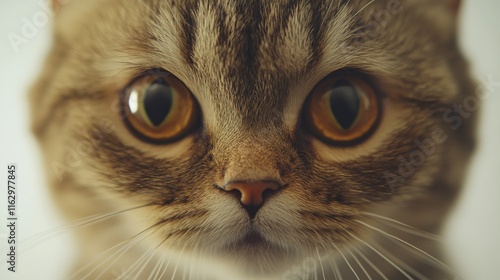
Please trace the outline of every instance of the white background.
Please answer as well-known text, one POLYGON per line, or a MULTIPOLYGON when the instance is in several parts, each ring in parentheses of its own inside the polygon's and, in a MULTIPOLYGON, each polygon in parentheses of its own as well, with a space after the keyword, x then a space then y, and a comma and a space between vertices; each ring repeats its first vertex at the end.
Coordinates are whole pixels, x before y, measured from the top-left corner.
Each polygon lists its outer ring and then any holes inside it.
MULTIPOLYGON (((490 78, 497 83, 492 94, 484 103, 479 134, 480 145, 474 160, 463 195, 448 227, 447 234, 450 251, 466 279, 500 279, 500 87, 500 0, 470 0, 463 2, 461 18, 461 40, 463 49, 472 62, 475 75, 484 79, 490 78)), ((37 0, 1 0, 0 7, 0 166, 0 177, 5 178, 7 164, 14 162, 18 164, 19 177, 18 228, 21 239, 55 227, 60 223, 57 213, 51 205, 49 196, 46 190, 44 173, 38 147, 29 130, 29 111, 27 107, 27 89, 40 69, 41 63, 50 43, 50 24, 42 25, 32 38, 16 52, 9 42, 8 33, 20 34, 24 24, 23 18, 31 21, 35 14, 43 11, 37 0)), ((18 268, 20 272, 15 275, 6 273, 5 253, 7 228, 4 224, 6 215, 6 194, 5 179, 0 179, 0 242, 0 279, 20 279, 57 280, 62 278, 73 258, 71 238, 69 234, 58 235, 27 252, 19 252, 18 268)))

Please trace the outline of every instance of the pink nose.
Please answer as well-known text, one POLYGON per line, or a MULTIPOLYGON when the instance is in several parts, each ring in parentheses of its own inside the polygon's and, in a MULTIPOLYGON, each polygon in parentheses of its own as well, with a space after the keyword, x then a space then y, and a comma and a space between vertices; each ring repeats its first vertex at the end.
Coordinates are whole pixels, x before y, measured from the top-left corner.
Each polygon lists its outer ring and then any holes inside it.
POLYGON ((240 200, 243 205, 247 210, 251 209, 256 212, 260 207, 263 203, 264 198, 263 197, 265 191, 268 190, 277 191, 282 187, 279 183, 272 181, 260 181, 252 182, 236 182, 228 184, 224 186, 224 190, 229 191, 237 190, 241 195, 240 200))

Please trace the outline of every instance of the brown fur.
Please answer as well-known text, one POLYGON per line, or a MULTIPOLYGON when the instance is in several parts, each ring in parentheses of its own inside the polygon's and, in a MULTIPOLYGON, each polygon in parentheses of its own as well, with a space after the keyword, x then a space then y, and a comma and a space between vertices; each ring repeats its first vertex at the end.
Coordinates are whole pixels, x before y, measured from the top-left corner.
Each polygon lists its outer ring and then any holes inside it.
MULTIPOLYGON (((76 269, 85 268, 79 278, 97 265, 86 267, 98 254, 156 224, 144 242, 130 250, 107 269, 103 265, 90 275, 93 280, 101 271, 106 279, 112 279, 115 272, 131 266, 145 251, 160 245, 153 258, 172 255, 190 270, 196 260, 226 272, 197 269, 213 275, 214 279, 266 276, 277 278, 290 273, 292 268, 308 257, 322 255, 327 279, 333 278, 334 271, 327 263, 335 260, 344 278, 353 276, 339 253, 338 248, 354 263, 348 252, 359 243, 352 235, 385 248, 397 264, 405 263, 421 274, 433 279, 441 279, 450 273, 415 256, 411 250, 387 241, 382 234, 359 224, 360 220, 390 232, 391 228, 362 214, 368 211, 396 219, 425 231, 438 233, 456 198, 473 145, 474 117, 451 121, 443 115, 475 90, 466 65, 456 45, 456 17, 444 1, 365 1, 221 1, 94 0, 90 1, 68 1, 59 8, 54 27, 54 45, 42 74, 31 93, 34 131, 43 146, 55 201, 69 220, 146 204, 150 206, 117 215, 107 221, 77 228, 82 253, 76 269), (302 122, 302 107, 310 91, 323 77, 339 69, 362 72, 383 96, 383 114, 378 128, 368 140, 351 147, 336 147, 316 140, 302 122), (158 67, 166 69, 183 81, 199 102, 203 116, 203 126, 182 140, 164 145, 150 144, 137 139, 127 130, 118 106, 120 93, 137 74, 158 67), (283 182, 286 186, 268 198, 252 222, 232 195, 217 188, 230 181, 263 179, 283 182), (418 149, 414 140, 433 139, 436 129, 448 137, 414 172, 390 186, 386 177, 387 173, 398 174, 402 159, 418 149), (271 247, 237 245, 252 223, 271 247)), ((442 258, 441 244, 393 230, 424 251, 442 258)), ((404 276, 368 248, 364 248, 365 255, 390 279, 398 279, 404 276)), ((152 260, 142 275, 147 278, 156 262, 152 260)), ((365 263, 368 272, 376 277, 376 272, 365 263)))

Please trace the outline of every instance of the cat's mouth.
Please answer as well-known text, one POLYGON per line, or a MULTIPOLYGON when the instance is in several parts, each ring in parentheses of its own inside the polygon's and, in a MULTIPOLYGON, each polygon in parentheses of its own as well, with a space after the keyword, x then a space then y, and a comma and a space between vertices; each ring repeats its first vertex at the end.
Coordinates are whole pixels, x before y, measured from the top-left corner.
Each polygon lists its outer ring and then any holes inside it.
POLYGON ((239 247, 242 246, 248 246, 257 247, 261 245, 269 245, 269 242, 264 239, 261 234, 260 234, 254 230, 250 230, 240 241, 238 241, 236 245, 239 247))
POLYGON ((296 262, 295 255, 288 254, 284 248, 273 242, 266 239, 266 237, 254 229, 250 229, 242 238, 225 246, 224 247, 221 252, 224 258, 232 262, 243 270, 245 274, 250 275, 273 273, 282 271, 288 264, 296 262))
POLYGON ((254 254, 259 252, 263 250, 270 250, 275 251, 279 250, 279 247, 266 239, 265 237, 254 229, 250 229, 241 239, 231 244, 229 244, 227 249, 233 250, 236 249, 241 252, 246 253, 254 254))

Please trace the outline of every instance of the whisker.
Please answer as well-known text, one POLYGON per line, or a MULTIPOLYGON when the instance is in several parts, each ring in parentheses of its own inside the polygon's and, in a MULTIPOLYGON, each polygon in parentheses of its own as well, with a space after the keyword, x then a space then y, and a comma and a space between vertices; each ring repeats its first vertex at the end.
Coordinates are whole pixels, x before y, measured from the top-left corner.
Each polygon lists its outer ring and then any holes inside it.
POLYGON ((185 264, 183 267, 182 278, 182 280, 186 280, 187 268, 187 267, 185 264))
MULTIPOLYGON (((177 259, 176 264, 174 268, 174 269, 171 280, 174 280, 175 278, 176 272, 178 268, 179 262, 180 262, 179 259, 177 259)), ((182 238, 186 236, 191 230, 193 228, 189 228, 183 235, 182 238)), ((185 244, 182 249, 180 254, 181 256, 184 251, 186 246, 186 244, 185 244)))
POLYGON ((142 270, 143 265, 147 265, 148 260, 150 260, 150 257, 154 255, 154 252, 156 248, 151 248, 142 254, 127 270, 123 273, 124 277, 127 276, 127 278, 131 275, 137 270, 138 270, 133 280, 136 280, 138 276, 142 270))
MULTIPOLYGON (((124 253, 130 249, 133 246, 144 240, 152 235, 158 231, 164 223, 163 221, 160 221, 151 226, 145 230, 143 231, 148 231, 152 229, 156 229, 148 235, 141 239, 128 246, 125 250, 121 252, 119 256, 112 261, 104 271, 105 271, 111 267, 118 260, 122 257, 124 253)), ((141 259, 146 255, 149 251, 148 251, 139 258, 128 270, 124 272, 124 274, 128 274, 132 273, 136 268, 135 267, 137 263, 138 262, 142 263, 141 259)), ((164 240, 157 246, 159 246, 166 240, 164 240)), ((156 251, 156 248, 152 249, 156 251)))
MULTIPOLYGON (((172 256, 171 254, 167 263, 164 267, 162 272, 157 279, 160 280, 162 279, 166 272, 171 261, 172 257, 172 256)), ((154 279, 156 280, 156 278, 154 279)))
POLYGON ((163 254, 158 260, 156 264, 152 270, 147 280, 152 280, 157 279, 158 275, 159 275, 162 264, 164 263, 165 257, 163 254))
POLYGON ((153 234, 154 234, 155 231, 150 233, 150 234, 139 240, 134 240, 132 243, 129 239, 129 244, 123 248, 121 248, 117 251, 111 255, 98 265, 83 278, 84 279, 91 275, 98 268, 112 259, 111 263, 108 264, 95 279, 98 279, 116 263, 127 251, 135 245, 144 240, 153 234))
POLYGON ((412 274, 419 279, 429 280, 429 279, 420 273, 404 262, 399 258, 390 253, 386 250, 382 248, 382 246, 373 246, 377 248, 377 250, 378 250, 389 258, 391 258, 394 262, 407 271, 412 274))
MULTIPOLYGON (((126 245, 125 247, 121 248, 115 252, 107 258, 102 262, 96 266, 86 274, 82 277, 78 279, 86 279, 89 277, 104 264, 108 262, 109 260, 114 258, 116 254, 120 255, 98 275, 95 279, 99 279, 105 272, 109 270, 109 269, 123 254, 124 253, 121 253, 126 251, 134 245, 137 243, 133 242, 135 243, 131 243, 129 242, 131 241, 127 240, 119 244, 122 245, 126 245)), ((71 280, 77 278, 77 275, 84 271, 94 264, 97 260, 95 260, 82 268, 76 272, 71 276, 71 280)))
MULTIPOLYGON (((96 262, 103 256, 116 248, 124 245, 128 242, 130 242, 130 240, 125 240, 113 246, 105 251, 101 253, 96 257, 94 261, 92 261, 72 274, 72 276, 70 276, 70 279, 74 279, 77 275, 84 271, 91 266, 96 262)), ((104 263, 106 262, 101 262, 104 263)))
POLYGON ((177 259, 176 264, 174 268, 174 270, 172 275, 171 280, 174 280, 175 278, 175 277, 179 263, 179 259, 177 259))
MULTIPOLYGON (((199 238, 196 242, 195 246, 193 250, 193 254, 195 255, 195 265, 191 265, 191 269, 198 267, 199 259, 200 259, 200 255, 198 252, 198 248, 200 245, 201 240, 199 238)), ((193 279, 200 279, 200 275, 199 274, 203 272, 199 269, 195 269, 194 274, 195 272, 195 278, 193 279)))
POLYGON ((343 280, 343 278, 342 277, 339 269, 336 262, 331 260, 330 258, 330 263, 332 267, 335 277, 336 280, 343 280))
POLYGON ((192 260, 189 264, 190 273, 189 271, 189 280, 193 279, 193 273, 196 274, 196 278, 194 279, 199 279, 198 274, 197 276, 197 271, 195 271, 193 272, 194 269, 193 268, 198 266, 198 257, 197 250, 199 243, 199 241, 197 241, 193 249, 193 253, 194 257, 193 258, 193 262, 192 260))
POLYGON ((326 280, 325 272, 324 269, 322 261, 318 248, 316 246, 316 250, 318 257, 318 261, 319 259, 322 275, 324 280, 326 280))
POLYGON ((376 214, 367 212, 363 212, 364 215, 376 218, 389 223, 384 223, 386 224, 400 230, 413 235, 418 236, 425 238, 426 238, 440 242, 442 242, 442 238, 439 236, 419 229, 406 224, 396 220, 376 214))
POLYGON ((134 280, 137 280, 139 276, 143 271, 152 258, 155 254, 154 254, 156 251, 168 238, 165 238, 152 250, 148 258, 145 262, 141 269, 137 272, 136 277, 135 276, 134 280))
POLYGON ((362 264, 356 256, 351 250, 348 250, 349 253, 356 262, 358 265, 362 270, 369 280, 373 280, 372 279, 371 277, 362 264))
POLYGON ((375 265, 373 264, 363 252, 356 247, 353 247, 354 250, 365 262, 385 280, 389 280, 385 274, 375 265))
POLYGON ((362 240, 353 234, 351 233, 349 233, 349 235, 369 248, 385 260, 400 272, 408 279, 412 280, 414 279, 403 270, 393 262, 384 255, 377 250, 372 246, 366 242, 362 240))
POLYGON ((361 8, 353 17, 354 18, 362 11, 375 1, 376 0, 371 0, 371 1, 361 8))
MULTIPOLYGON (((193 269, 194 265, 193 267, 192 263, 190 263, 189 268, 189 276, 188 280, 192 280, 193 278, 193 269)), ((197 260, 194 260, 196 266, 197 263, 197 260)))
POLYGON ((335 243, 332 243, 336 249, 340 254, 344 260, 355 276, 357 280, 360 280, 359 276, 357 274, 354 269, 351 265, 350 263, 342 252, 337 246, 335 243))
POLYGON ((433 256, 423 250, 404 240, 375 227, 364 222, 357 220, 357 222, 363 225, 384 235, 400 242, 404 244, 422 254, 431 260, 432 260, 431 264, 437 265, 439 269, 440 268, 445 270, 450 273, 455 274, 453 270, 448 266, 433 256))
POLYGON ((67 230, 78 228, 96 223, 102 221, 106 220, 120 214, 139 209, 150 206, 155 205, 154 203, 149 203, 142 205, 133 207, 108 213, 91 215, 86 217, 80 218, 74 221, 69 224, 60 226, 34 235, 26 238, 20 242, 24 248, 21 250, 26 251, 33 248, 37 245, 42 243, 47 240, 67 230))
POLYGON ((111 259, 115 257, 116 254, 121 254, 111 262, 96 278, 97 279, 101 277, 105 273, 125 252, 136 244, 144 240, 156 232, 156 230, 150 233, 146 236, 139 240, 133 240, 138 238, 138 237, 156 227, 159 224, 157 223, 145 229, 131 237, 115 245, 109 249, 102 253, 97 256, 96 259, 74 273, 71 278, 75 278, 79 274, 87 269, 91 266, 93 266, 95 262, 99 261, 103 256, 117 247, 120 247, 126 244, 124 248, 119 249, 110 256, 108 257, 98 265, 90 272, 86 276, 90 275, 97 269, 101 266, 106 263, 111 259))

